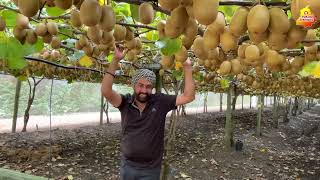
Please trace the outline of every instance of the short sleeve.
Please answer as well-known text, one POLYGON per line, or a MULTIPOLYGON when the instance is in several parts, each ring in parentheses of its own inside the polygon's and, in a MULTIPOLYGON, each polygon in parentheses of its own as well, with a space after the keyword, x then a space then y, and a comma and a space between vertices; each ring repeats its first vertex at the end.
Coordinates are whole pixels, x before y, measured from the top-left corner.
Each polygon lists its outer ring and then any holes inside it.
POLYGON ((121 104, 117 107, 114 108, 118 108, 120 111, 124 106, 125 108, 125 105, 127 101, 127 95, 120 94, 121 98, 121 104))
POLYGON ((168 113, 169 111, 177 109, 176 102, 176 100, 177 96, 175 95, 169 95, 163 94, 160 96, 161 106, 167 110, 168 113))

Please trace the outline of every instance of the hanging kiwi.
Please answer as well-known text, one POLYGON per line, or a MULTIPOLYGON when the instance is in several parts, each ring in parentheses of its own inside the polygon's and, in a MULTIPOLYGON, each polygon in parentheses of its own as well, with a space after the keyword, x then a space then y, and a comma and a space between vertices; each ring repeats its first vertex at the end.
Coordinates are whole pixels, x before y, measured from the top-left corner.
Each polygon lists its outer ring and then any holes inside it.
POLYGON ((219 1, 220 0, 197 0, 193 1, 193 13, 195 18, 200 24, 204 25, 208 25, 212 23, 216 18, 218 13, 219 1))
POLYGON ((231 62, 226 60, 227 61, 223 61, 220 66, 219 71, 218 69, 219 74, 223 75, 227 75, 231 73, 232 68, 232 64, 231 62))
MULTIPOLYGON (((307 32, 306 36, 304 40, 308 41, 317 40, 316 30, 312 29, 309 29, 307 32)), ((309 47, 314 45, 316 43, 314 42, 304 42, 303 45, 309 47)))
POLYGON ((139 9, 139 21, 144 24, 149 24, 153 21, 154 17, 154 12, 152 4, 148 2, 143 2, 145 3, 140 4, 139 9))
POLYGON ((27 17, 22 14, 18 13, 16 17, 16 26, 17 26, 21 29, 25 29, 29 28, 29 21, 28 17, 27 17))
POLYGON ((71 23, 73 27, 81 27, 82 25, 80 18, 80 14, 79 10, 75 9, 74 8, 71 12, 71 18, 70 16, 71 23))
POLYGON ((30 44, 35 44, 37 41, 37 35, 33 29, 27 29, 26 32, 27 30, 26 38, 26 42, 30 44))
POLYGON ((180 50, 176 53, 174 54, 176 62, 177 61, 182 62, 182 63, 186 61, 188 57, 188 53, 185 47, 183 45, 180 50))
POLYGON ((278 8, 271 8, 270 10, 269 8, 270 20, 269 30, 274 33, 286 33, 289 31, 290 27, 290 23, 288 17, 282 9, 278 8))
POLYGON ((82 49, 87 56, 92 57, 93 53, 93 48, 91 44, 89 44, 84 47, 82 48, 84 49, 82 49))
POLYGON ((193 18, 189 18, 188 23, 184 32, 185 36, 192 38, 196 37, 196 36, 198 33, 198 26, 196 22, 193 18))
POLYGON ((247 21, 247 25, 249 32, 259 34, 266 32, 269 25, 270 16, 268 8, 266 6, 262 5, 258 4, 260 5, 257 5, 252 8, 251 9, 248 14, 247 21))
POLYGON ((99 26, 92 26, 88 28, 87 35, 88 37, 93 43, 98 44, 99 44, 102 37, 102 31, 97 27, 99 26))
POLYGON ((40 2, 39 1, 39 0, 18 0, 18 4, 19 10, 21 13, 27 17, 32 17, 36 15, 39 9, 40 2))
POLYGON ((162 56, 160 61, 159 63, 161 64, 162 68, 166 70, 171 69, 174 67, 174 56, 162 56))
POLYGON ((215 30, 217 29, 213 27, 215 26, 209 26, 204 33, 203 37, 204 41, 204 45, 206 49, 214 49, 219 45, 220 41, 220 34, 215 30))
POLYGON ((53 37, 51 43, 51 47, 54 49, 59 49, 61 46, 61 41, 58 37, 54 36, 56 37, 53 37))
POLYGON ((43 37, 43 42, 49 44, 51 43, 53 36, 49 33, 48 33, 44 36, 43 37))
POLYGON ((73 0, 54 0, 54 2, 55 6, 61 9, 66 10, 70 8, 73 4, 73 0))
POLYGON ((107 44, 108 44, 113 41, 114 41, 114 37, 112 31, 103 31, 101 42, 101 43, 106 45, 107 44))
POLYGON ((245 52, 245 58, 249 60, 250 61, 254 61, 258 60, 260 56, 260 52, 258 46, 254 45, 250 45, 246 47, 245 52))
POLYGON ((193 43, 192 48, 193 52, 195 55, 197 57, 201 59, 207 59, 208 55, 208 52, 205 47, 204 42, 204 38, 200 36, 196 38, 193 43))
POLYGON ((161 39, 165 37, 165 26, 166 22, 164 20, 160 20, 157 25, 157 29, 159 37, 159 39, 161 39))
POLYGON ((178 7, 179 3, 179 0, 159 0, 158 2, 162 8, 167 9, 165 10, 171 11, 175 8, 178 7))
POLYGON ((131 40, 126 42, 125 45, 128 49, 134 49, 135 48, 137 43, 136 40, 137 39, 133 39, 131 40))
POLYGON ((103 6, 102 7, 102 12, 101 19, 99 23, 100 30, 101 29, 105 31, 111 31, 114 27, 116 23, 116 19, 115 14, 111 6, 107 5, 103 6))
POLYGON ((125 39, 126 35, 126 28, 124 26, 116 24, 114 28, 114 34, 113 34, 116 41, 121 41, 125 39))
POLYGON ((25 41, 25 40, 27 33, 26 29, 22 29, 16 25, 13 29, 13 33, 14 37, 22 43, 26 42, 25 41))
POLYGON ((224 14, 222 12, 218 12, 216 19, 212 22, 214 23, 212 23, 207 27, 213 29, 219 34, 223 33, 224 29, 226 25, 226 22, 224 14))
POLYGON ((58 27, 56 23, 51 21, 47 23, 47 29, 49 33, 53 36, 58 34, 58 27))
POLYGON ((180 6, 178 7, 173 10, 172 9, 171 15, 171 19, 172 23, 176 25, 178 27, 182 28, 183 32, 188 23, 189 17, 185 8, 185 7, 180 6))
POLYGON ((249 9, 245 7, 239 7, 232 16, 231 21, 229 27, 230 25, 230 31, 233 35, 238 37, 244 34, 247 30, 247 18, 249 11, 249 9))
POLYGON ((128 27, 126 27, 126 35, 125 39, 126 41, 130 41, 130 40, 134 39, 134 34, 130 28, 128 27))
POLYGON ((320 18, 320 4, 318 0, 310 0, 309 5, 310 10, 316 15, 319 20, 320 18))
POLYGON ((80 8, 80 18, 81 22, 87 26, 93 26, 97 25, 100 21, 102 14, 102 10, 101 6, 100 6, 98 1, 94 0, 85 0, 82 4, 80 8))
POLYGON ((176 38, 182 34, 184 30, 184 27, 178 26, 175 23, 171 18, 172 17, 169 17, 166 22, 165 27, 165 35, 171 38, 176 38))
POLYGON ((236 37, 232 35, 229 29, 230 28, 226 26, 224 31, 220 36, 220 45, 223 51, 226 52, 230 51, 231 50, 235 50, 237 47, 238 39, 236 37))
POLYGON ((38 23, 36 26, 35 31, 38 36, 45 36, 47 33, 48 32, 47 27, 45 23, 38 23))

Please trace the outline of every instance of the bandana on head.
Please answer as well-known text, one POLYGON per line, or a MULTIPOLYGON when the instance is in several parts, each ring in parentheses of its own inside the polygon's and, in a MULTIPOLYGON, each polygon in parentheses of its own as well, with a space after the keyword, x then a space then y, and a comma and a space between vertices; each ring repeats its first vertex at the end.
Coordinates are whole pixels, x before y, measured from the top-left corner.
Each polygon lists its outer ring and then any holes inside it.
POLYGON ((153 87, 155 85, 156 81, 156 76, 154 72, 150 70, 146 69, 140 69, 136 71, 132 78, 131 82, 133 86, 138 82, 138 80, 142 79, 142 78, 147 80, 152 83, 153 87))

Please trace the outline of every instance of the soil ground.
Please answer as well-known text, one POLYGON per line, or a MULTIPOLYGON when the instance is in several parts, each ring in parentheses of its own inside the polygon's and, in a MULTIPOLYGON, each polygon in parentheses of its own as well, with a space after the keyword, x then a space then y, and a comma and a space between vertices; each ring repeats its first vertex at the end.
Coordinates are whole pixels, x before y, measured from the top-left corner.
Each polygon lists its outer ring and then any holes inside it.
MULTIPOLYGON (((170 179, 187 179, 202 180, 225 179, 299 179, 320 180, 320 106, 315 106, 294 117, 289 116, 289 123, 280 123, 278 128, 272 128, 272 112, 267 108, 263 113, 262 136, 255 136, 257 110, 252 109, 238 110, 234 113, 236 125, 235 130, 235 139, 243 142, 243 151, 225 150, 224 145, 224 126, 225 116, 223 112, 201 113, 189 115, 179 118, 172 161, 170 167, 170 179)), ((30 174, 48 177, 49 171, 55 179, 61 179, 72 174, 73 179, 89 180, 118 179, 120 159, 119 146, 121 135, 120 123, 112 123, 101 126, 88 126, 72 129, 63 129, 55 128, 52 132, 52 169, 49 168, 49 131, 40 131, 21 133, 0 133, 0 167, 16 170, 30 174)))

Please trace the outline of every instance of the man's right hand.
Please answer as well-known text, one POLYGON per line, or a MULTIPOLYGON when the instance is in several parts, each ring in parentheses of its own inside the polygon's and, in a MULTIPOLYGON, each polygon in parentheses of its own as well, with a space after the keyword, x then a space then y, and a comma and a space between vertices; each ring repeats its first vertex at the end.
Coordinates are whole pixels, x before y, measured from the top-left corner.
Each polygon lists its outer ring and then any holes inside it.
POLYGON ((113 60, 117 61, 118 62, 122 59, 123 59, 126 54, 127 50, 123 50, 123 51, 118 48, 119 47, 114 47, 114 55, 113 60))

